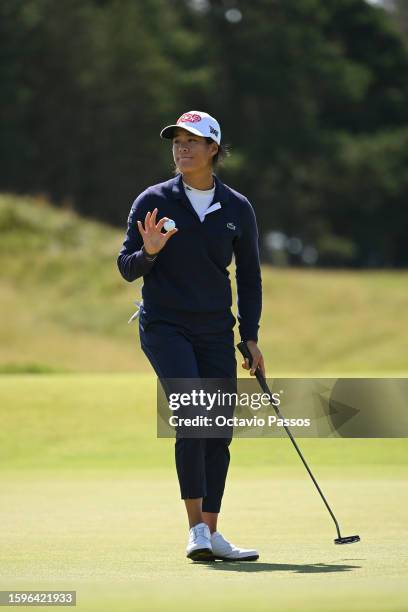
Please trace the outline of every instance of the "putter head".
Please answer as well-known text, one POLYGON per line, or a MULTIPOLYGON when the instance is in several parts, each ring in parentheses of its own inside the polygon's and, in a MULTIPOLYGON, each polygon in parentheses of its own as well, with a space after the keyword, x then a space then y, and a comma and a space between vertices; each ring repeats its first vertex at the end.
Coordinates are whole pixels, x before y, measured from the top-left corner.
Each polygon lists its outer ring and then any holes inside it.
POLYGON ((338 538, 334 539, 334 543, 339 545, 355 543, 360 541, 360 539, 359 535, 353 535, 355 536, 350 536, 338 538))

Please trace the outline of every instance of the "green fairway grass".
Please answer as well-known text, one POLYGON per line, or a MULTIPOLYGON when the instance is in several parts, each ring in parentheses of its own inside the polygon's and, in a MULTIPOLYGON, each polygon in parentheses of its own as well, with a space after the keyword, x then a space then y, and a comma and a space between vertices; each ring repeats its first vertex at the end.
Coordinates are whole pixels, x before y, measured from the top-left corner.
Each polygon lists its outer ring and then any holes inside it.
POLYGON ((155 439, 155 381, 152 376, 123 374, 47 374, 39 375, 4 375, 0 377, 1 432, 0 445, 1 508, 1 589, 76 589, 79 611, 137 610, 248 610, 406 610, 408 557, 406 515, 408 496, 408 446, 406 440, 303 440, 299 441, 340 521, 344 535, 360 534, 362 541, 358 544, 340 547, 333 544, 336 532, 329 516, 288 440, 234 440, 231 446, 232 459, 219 530, 238 544, 260 548, 258 563, 196 565, 185 559, 187 528, 173 463, 173 440, 155 439))
MULTIPOLYGON (((156 380, 152 375, 136 374, 83 374, 0 375, 1 428, 0 433, 0 469, 53 469, 57 470, 90 469, 150 470, 166 468, 173 460, 173 440, 156 438, 156 380)), ((317 465, 346 466, 351 469, 366 464, 390 472, 408 464, 408 439, 301 439, 301 445, 317 465)), ((272 465, 298 465, 298 459, 287 439, 236 439, 233 443, 236 449, 234 465, 246 469, 266 470, 272 465)))
POLYGON ((80 610, 207 610, 273 610, 332 611, 407 610, 407 530, 406 525, 407 479, 380 479, 367 466, 365 478, 349 478, 348 468, 331 476, 328 471, 323 479, 347 535, 360 534, 361 543, 342 547, 333 545, 334 528, 306 478, 271 469, 268 477, 231 474, 224 502, 220 530, 234 542, 257 547, 260 552, 259 562, 235 564, 218 562, 214 565, 193 564, 185 558, 187 529, 173 473, 163 474, 141 470, 125 476, 119 472, 114 476, 101 474, 67 478, 21 473, 17 479, 3 479, 1 517, 2 532, 0 589, 76 589, 80 610))

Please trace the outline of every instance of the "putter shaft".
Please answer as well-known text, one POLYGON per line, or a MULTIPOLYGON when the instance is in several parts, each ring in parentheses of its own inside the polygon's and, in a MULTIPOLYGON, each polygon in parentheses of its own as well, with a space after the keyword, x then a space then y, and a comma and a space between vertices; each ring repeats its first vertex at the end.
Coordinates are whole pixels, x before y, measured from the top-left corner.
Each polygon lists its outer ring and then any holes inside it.
MULTIPOLYGON (((328 511, 335 525, 338 537, 335 541, 336 544, 350 543, 355 542, 360 540, 359 536, 342 537, 340 531, 338 522, 315 478, 308 465, 289 428, 285 425, 283 425, 288 436, 296 450, 316 488, 328 511)), ((259 367, 256 368, 255 375, 263 391, 271 398, 273 396, 259 367)), ((252 356, 247 346, 246 342, 238 342, 237 347, 245 358, 247 358, 251 367, 252 364, 252 356)), ((271 403, 278 417, 284 419, 278 407, 271 401, 271 403)))

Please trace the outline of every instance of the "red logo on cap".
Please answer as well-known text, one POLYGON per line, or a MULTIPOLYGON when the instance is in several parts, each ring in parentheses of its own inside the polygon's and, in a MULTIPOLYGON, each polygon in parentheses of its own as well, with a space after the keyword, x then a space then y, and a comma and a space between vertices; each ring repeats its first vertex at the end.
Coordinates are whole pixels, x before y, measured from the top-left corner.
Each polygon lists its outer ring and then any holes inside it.
POLYGON ((185 113, 177 120, 177 124, 182 123, 193 123, 201 121, 201 116, 197 114, 189 113, 185 113))

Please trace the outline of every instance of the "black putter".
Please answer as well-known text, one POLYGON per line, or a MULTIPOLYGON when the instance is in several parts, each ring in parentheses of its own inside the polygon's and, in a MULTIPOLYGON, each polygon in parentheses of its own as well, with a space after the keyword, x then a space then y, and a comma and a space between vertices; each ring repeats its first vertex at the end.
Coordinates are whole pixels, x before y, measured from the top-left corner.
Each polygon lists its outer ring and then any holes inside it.
MULTIPOLYGON (((338 536, 334 541, 335 544, 349 544, 361 541, 359 535, 342 537, 340 531, 339 525, 334 514, 331 509, 317 482, 312 473, 297 444, 293 436, 288 427, 284 425, 287 434, 295 448, 320 495, 334 522, 338 536)), ((268 394, 270 400, 272 396, 265 379, 259 367, 256 368, 255 375, 263 391, 268 394)), ((246 342, 239 342, 237 346, 244 358, 248 359, 250 367, 252 365, 252 356, 247 346, 246 342)), ((278 417, 282 419, 284 418, 278 408, 271 400, 271 403, 278 417)))

